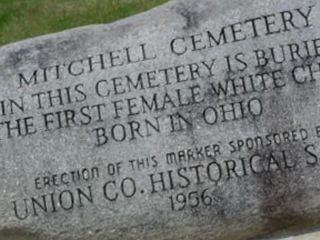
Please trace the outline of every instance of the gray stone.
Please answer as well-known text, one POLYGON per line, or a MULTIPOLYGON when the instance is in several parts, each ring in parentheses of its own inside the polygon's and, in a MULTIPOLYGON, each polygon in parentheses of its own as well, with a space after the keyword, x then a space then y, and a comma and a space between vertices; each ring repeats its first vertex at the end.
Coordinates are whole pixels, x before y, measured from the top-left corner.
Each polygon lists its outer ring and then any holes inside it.
POLYGON ((316 229, 320 224, 320 107, 320 66, 319 62, 320 50, 320 6, 316 0, 240 0, 182 0, 172 2, 148 12, 108 25, 89 26, 8 45, 0 48, 0 150, 1 154, 0 175, 0 239, 109 240, 113 239, 196 240, 231 240, 283 237, 316 229))
POLYGON ((320 238, 320 234, 318 233, 309 233, 311 234, 306 234, 295 237, 290 237, 282 240, 318 240, 320 238))

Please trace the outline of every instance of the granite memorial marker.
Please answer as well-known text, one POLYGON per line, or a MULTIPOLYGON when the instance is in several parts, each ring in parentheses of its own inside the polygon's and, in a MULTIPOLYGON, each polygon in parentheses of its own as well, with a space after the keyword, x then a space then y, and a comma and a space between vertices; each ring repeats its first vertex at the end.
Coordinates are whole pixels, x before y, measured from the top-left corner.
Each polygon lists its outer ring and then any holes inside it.
POLYGON ((11 44, 0 48, 0 176, 0 239, 109 240, 113 239, 194 240, 236 240, 283 236, 320 227, 320 9, 320 3, 315 0, 241 0, 177 0, 142 14, 111 24, 85 27, 11 44))

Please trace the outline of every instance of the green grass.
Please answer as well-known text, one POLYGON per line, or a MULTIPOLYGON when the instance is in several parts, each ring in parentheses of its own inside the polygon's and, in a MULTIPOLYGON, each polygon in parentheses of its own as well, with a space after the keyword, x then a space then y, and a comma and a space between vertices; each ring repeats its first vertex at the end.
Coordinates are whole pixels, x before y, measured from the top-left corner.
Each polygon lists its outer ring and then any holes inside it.
POLYGON ((108 23, 149 9, 168 1, 166 0, 0 0, 0 45, 44 34, 56 32, 75 27, 91 24, 108 23))

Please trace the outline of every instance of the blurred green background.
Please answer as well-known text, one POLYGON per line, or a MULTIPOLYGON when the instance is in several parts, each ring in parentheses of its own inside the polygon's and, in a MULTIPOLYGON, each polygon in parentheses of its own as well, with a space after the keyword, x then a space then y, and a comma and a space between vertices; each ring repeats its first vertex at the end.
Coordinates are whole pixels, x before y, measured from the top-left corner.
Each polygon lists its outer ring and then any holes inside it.
POLYGON ((44 34, 56 32, 75 27, 91 24, 107 23, 144 11, 161 4, 167 2, 167 0, 0 0, 0 45, 44 34))

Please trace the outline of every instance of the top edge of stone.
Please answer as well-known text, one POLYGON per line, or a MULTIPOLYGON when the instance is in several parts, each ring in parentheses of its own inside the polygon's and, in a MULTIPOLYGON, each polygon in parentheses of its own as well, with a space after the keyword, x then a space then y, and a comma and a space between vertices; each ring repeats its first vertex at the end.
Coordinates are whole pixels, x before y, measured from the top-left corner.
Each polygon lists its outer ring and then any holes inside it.
MULTIPOLYGON (((158 15, 159 13, 168 11, 172 7, 182 2, 184 6, 195 2, 192 0, 169 0, 169 2, 154 7, 148 10, 123 18, 116 20, 112 22, 106 23, 91 24, 77 27, 63 30, 58 32, 50 33, 29 38, 20 40, 2 45, 0 45, 0 51, 14 49, 18 47, 25 47, 35 43, 40 43, 47 40, 56 38, 67 35, 79 33, 85 31, 91 31, 89 30, 95 31, 99 30, 106 31, 111 27, 115 27, 120 26, 129 22, 137 22, 144 21, 148 16, 153 22, 157 19, 163 17, 158 15)), ((207 0, 199 0, 196 2, 203 2, 207 0)))

